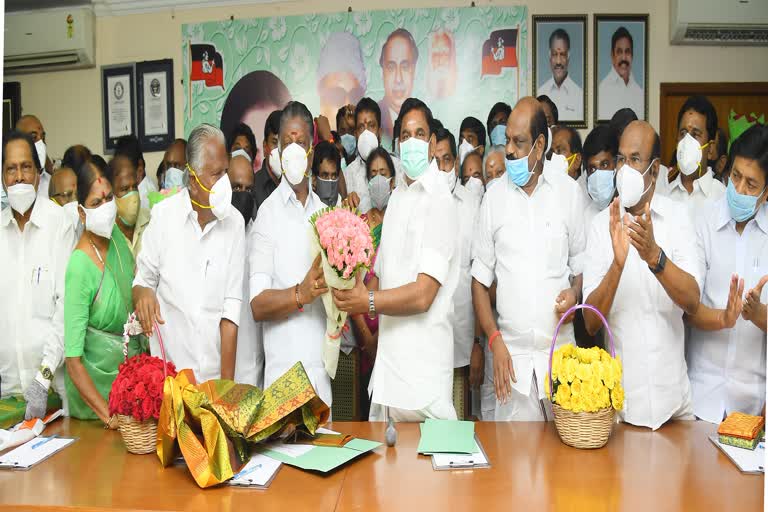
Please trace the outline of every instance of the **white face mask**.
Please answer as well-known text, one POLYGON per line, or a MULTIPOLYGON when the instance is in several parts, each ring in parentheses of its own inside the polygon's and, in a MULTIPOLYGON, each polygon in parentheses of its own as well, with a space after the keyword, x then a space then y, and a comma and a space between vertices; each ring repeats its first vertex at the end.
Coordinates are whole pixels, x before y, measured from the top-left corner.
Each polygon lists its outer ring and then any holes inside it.
POLYGON ((382 211, 387 206, 391 193, 391 182, 392 178, 386 178, 380 175, 375 175, 369 182, 369 190, 372 207, 382 211))
POLYGON ((453 170, 446 172, 441 172, 441 177, 451 193, 455 190, 455 188, 457 181, 457 173, 453 170))
POLYGON ((465 140, 459 145, 458 151, 459 155, 459 167, 461 167, 467 155, 474 151, 477 148, 473 146, 465 140))
POLYGON ((282 176, 282 168, 280 158, 279 149, 276 147, 270 152, 269 156, 268 167, 273 176, 279 181, 282 176))
POLYGON ((44 172, 45 169, 47 153, 46 143, 41 139, 34 144, 39 158, 41 168, 44 172))
POLYGON ((486 193, 491 190, 492 187, 501 182, 501 178, 505 175, 502 175, 491 180, 487 183, 485 189, 486 193))
POLYGON ((359 136, 357 142, 357 151, 361 158, 366 161, 371 152, 377 147, 378 147, 379 143, 377 136, 372 132, 368 130, 364 130, 359 136))
POLYGON ((299 185, 305 177, 308 177, 308 154, 301 146, 296 143, 292 143, 283 149, 281 158, 282 170, 291 185, 299 185))
POLYGON ((20 183, 9 187, 7 191, 8 199, 9 204, 13 210, 22 215, 28 211, 35 202, 37 194, 33 184, 20 183))
POLYGON ((115 221, 117 210, 115 199, 108 202, 104 203, 98 207, 90 209, 80 206, 86 215, 85 229, 94 234, 101 237, 110 239, 112 235, 112 231, 115 221))
POLYGON ((698 141, 687 133, 679 142, 677 146, 677 163, 678 167, 683 174, 688 176, 697 171, 700 167, 702 156, 702 151, 703 147, 699 145, 698 141))
POLYGON ((477 178, 473 176, 468 179, 465 185, 465 187, 470 193, 474 194, 477 198, 482 198, 485 191, 482 181, 477 178))
POLYGON ((645 187, 644 177, 648 172, 655 159, 653 159, 643 173, 641 173, 625 163, 617 172, 616 179, 617 188, 621 204, 625 209, 633 207, 638 204, 641 199, 650 188, 650 185, 645 187))
POLYGON ((559 174, 567 174, 568 168, 569 166, 566 158, 564 155, 553 153, 552 158, 551 156, 549 167, 555 172, 559 174))
POLYGON ((231 205, 232 193, 231 184, 228 175, 224 174, 214 185, 211 189, 209 196, 209 202, 212 212, 217 219, 223 220, 228 216, 232 209, 231 205))
POLYGON ((244 150, 242 149, 237 149, 231 153, 231 158, 234 158, 238 156, 242 156, 246 158, 250 163, 252 160, 251 156, 244 150))
POLYGON ((74 228, 77 229, 80 223, 80 220, 78 212, 78 204, 75 200, 71 202, 66 204, 62 207, 65 212, 65 214, 69 217, 72 222, 74 228))

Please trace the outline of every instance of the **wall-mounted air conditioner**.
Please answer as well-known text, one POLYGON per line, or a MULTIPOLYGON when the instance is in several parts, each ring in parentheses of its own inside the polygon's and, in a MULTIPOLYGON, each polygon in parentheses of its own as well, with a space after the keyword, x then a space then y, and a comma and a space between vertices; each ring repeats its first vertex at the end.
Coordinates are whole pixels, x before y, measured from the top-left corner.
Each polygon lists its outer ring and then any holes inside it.
POLYGON ((672 44, 687 45, 709 45, 713 46, 732 45, 750 46, 757 45, 768 45, 768 0, 670 0, 670 38, 672 44))
POLYGON ((4 72, 6 76, 20 73, 91 67, 95 66, 94 21, 94 14, 90 7, 77 7, 70 9, 59 9, 14 13, 5 13, 4 72))

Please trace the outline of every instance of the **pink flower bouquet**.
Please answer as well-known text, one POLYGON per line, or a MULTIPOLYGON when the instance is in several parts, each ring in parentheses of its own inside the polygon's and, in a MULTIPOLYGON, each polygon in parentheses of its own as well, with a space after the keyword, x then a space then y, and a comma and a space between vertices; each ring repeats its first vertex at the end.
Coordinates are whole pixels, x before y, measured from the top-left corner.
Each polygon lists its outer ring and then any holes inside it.
POLYGON ((321 254, 324 277, 330 291, 322 296, 327 316, 327 325, 323 350, 323 360, 326 370, 331 378, 335 378, 341 340, 341 332, 346 322, 347 313, 340 311, 334 304, 330 289, 350 289, 354 287, 357 272, 369 270, 374 252, 371 234, 367 223, 349 209, 332 207, 318 211, 311 218, 314 257, 317 253, 321 254))

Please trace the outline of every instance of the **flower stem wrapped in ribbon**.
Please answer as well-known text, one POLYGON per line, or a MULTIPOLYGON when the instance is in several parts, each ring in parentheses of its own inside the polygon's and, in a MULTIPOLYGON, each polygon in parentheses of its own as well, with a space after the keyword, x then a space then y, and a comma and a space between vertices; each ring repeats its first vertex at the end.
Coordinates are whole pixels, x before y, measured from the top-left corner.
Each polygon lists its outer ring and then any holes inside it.
POLYGON ((339 310, 334 303, 331 289, 346 290, 354 288, 356 275, 369 269, 374 252, 372 236, 368 224, 352 211, 344 208, 332 207, 318 211, 311 217, 313 248, 313 259, 318 252, 321 256, 324 278, 330 290, 322 296, 327 318, 322 357, 325 369, 331 378, 335 378, 341 341, 341 334, 347 320, 347 313, 339 310))

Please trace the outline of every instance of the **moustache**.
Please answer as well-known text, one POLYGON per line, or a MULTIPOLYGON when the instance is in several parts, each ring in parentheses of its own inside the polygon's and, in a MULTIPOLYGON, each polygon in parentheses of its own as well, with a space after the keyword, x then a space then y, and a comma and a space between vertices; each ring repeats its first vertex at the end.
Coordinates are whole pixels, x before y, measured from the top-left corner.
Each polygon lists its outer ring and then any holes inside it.
POLYGON ((554 66, 555 71, 556 70, 563 70, 565 69, 564 65, 558 65, 560 64, 554 66))
POLYGON ((619 66, 629 66, 630 64, 630 62, 625 60, 623 60, 619 62, 619 66))

